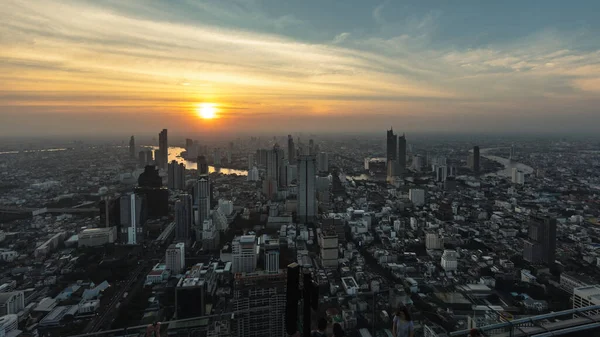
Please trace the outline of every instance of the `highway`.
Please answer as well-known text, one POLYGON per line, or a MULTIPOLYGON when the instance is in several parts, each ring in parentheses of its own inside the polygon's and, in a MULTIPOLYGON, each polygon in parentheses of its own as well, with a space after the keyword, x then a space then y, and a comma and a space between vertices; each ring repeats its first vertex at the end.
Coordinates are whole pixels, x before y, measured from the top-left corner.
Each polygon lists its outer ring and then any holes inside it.
POLYGON ((117 292, 111 299, 109 304, 105 306, 105 308, 99 317, 92 321, 85 330, 85 333, 93 333, 98 331, 104 327, 106 323, 110 322, 114 318, 118 312, 118 308, 116 311, 116 305, 122 300, 123 296, 132 286, 135 282, 139 280, 140 275, 144 272, 148 265, 144 263, 142 263, 133 271, 128 279, 125 284, 117 285, 121 288, 117 292))

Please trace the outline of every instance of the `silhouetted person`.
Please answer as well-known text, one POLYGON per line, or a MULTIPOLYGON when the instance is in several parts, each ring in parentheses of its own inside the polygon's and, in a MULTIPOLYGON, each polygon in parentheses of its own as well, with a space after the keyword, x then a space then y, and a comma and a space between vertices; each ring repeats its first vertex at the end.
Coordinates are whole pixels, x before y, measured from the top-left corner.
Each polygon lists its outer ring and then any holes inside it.
POLYGON ((414 337, 414 325, 412 321, 411 315, 406 307, 402 307, 397 311, 393 320, 393 324, 392 331, 394 337, 414 337))
POLYGON ((335 323, 333 326, 333 337, 344 337, 346 336, 345 332, 342 327, 339 323, 335 323))
POLYGON ((320 318, 318 321, 317 326, 317 330, 313 330, 311 334, 311 337, 326 337, 326 333, 327 325, 328 324, 326 319, 324 318, 320 318))

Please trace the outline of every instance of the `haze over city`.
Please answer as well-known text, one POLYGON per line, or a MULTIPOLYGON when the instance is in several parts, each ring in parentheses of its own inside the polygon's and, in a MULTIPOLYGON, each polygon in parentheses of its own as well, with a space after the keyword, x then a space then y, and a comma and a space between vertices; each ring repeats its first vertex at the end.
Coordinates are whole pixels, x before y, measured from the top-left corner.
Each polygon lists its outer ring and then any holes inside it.
POLYGON ((227 1, 78 1, 4 0, 0 9, 0 134, 4 136, 21 135, 117 134, 138 133, 165 127, 179 135, 187 132, 232 133, 243 131, 270 132, 278 130, 322 132, 374 132, 398 122, 407 132, 565 132, 591 132, 597 129, 600 83, 600 24, 595 16, 600 9, 598 1, 579 1, 567 6, 561 1, 443 2, 399 1, 307 1, 297 2, 245 0, 227 1), (215 116, 202 116, 208 105, 215 116))

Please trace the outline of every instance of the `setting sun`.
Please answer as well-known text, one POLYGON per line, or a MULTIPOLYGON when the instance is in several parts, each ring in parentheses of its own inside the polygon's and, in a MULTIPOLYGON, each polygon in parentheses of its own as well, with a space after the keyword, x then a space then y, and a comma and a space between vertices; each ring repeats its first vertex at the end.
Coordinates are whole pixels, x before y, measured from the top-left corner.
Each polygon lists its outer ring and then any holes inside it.
POLYGON ((203 103, 198 106, 197 111, 198 114, 201 118, 206 119, 212 119, 217 117, 216 112, 217 114, 217 109, 214 104, 210 103, 203 103))

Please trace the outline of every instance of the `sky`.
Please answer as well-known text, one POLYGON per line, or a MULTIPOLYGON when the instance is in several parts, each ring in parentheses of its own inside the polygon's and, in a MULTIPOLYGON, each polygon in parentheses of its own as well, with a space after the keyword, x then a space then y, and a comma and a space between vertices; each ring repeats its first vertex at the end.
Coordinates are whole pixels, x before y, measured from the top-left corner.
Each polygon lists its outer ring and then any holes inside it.
POLYGON ((600 115, 600 1, 532 0, 528 1, 432 0, 301 0, 1 0, 0 15, 0 135, 126 134, 166 129, 179 134, 262 132, 288 133, 298 131, 329 132, 371 132, 391 127, 400 132, 598 132, 600 115), (209 120, 198 117, 198 107, 205 103, 216 105, 218 118, 209 120))

